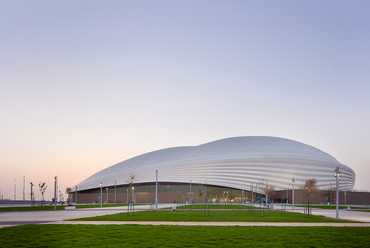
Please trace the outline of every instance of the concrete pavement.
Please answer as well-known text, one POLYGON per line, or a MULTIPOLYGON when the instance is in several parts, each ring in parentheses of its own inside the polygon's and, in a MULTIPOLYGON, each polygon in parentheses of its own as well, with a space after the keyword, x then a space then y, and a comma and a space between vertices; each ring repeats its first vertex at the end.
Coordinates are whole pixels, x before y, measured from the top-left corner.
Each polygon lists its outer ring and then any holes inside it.
MULTIPOLYGON (((89 217, 127 212, 127 207, 108 207, 106 208, 93 208, 69 210, 34 211, 6 212, 0 212, 0 227, 29 224, 57 223, 71 223, 65 220, 89 217)), ((223 224, 218 222, 217 223, 209 222, 184 222, 184 225, 209 225, 209 223, 214 223, 210 225, 238 225, 243 226, 284 225, 294 226, 301 225, 309 226, 318 225, 326 225, 335 226, 335 225, 346 226, 343 224, 355 224, 353 223, 284 223, 248 222, 240 222, 234 223, 228 222, 223 224)), ((339 219, 363 222, 369 223, 361 226, 370 226, 370 212, 365 212, 340 210, 339 215, 339 219)), ((321 209, 313 209, 312 214, 317 215, 321 215, 332 218, 335 218, 335 210, 321 209)), ((135 205, 135 211, 149 210, 149 205, 135 205)), ((158 208, 166 208, 171 207, 175 204, 159 204, 158 208)), ((72 224, 93 224, 94 222, 79 222, 73 221, 72 224)), ((114 224, 135 224, 136 222, 129 221, 131 222, 114 222, 114 224)), ((153 226, 154 224, 158 225, 161 223, 167 225, 171 224, 168 222, 151 222, 153 226)), ((299 208, 295 207, 295 212, 303 213, 303 208, 299 208)), ((96 222, 96 223, 101 224, 108 223, 113 224, 113 222, 96 222)), ((177 225, 181 224, 183 222, 173 222, 177 225)), ((148 223, 150 222, 137 222, 141 224, 148 223)), ((291 211, 291 209, 287 209, 287 211, 291 211)))
MULTIPOLYGON (((127 206, 120 206, 118 207, 90 208, 81 209, 65 210, 36 211, 29 211, 7 212, 0 212, 0 227, 19 225, 26 224, 37 224, 49 222, 59 221, 73 219, 89 217, 120 213, 127 212, 127 206)), ((149 210, 151 206, 147 205, 135 205, 135 211, 149 210)), ((171 207, 175 204, 158 204, 158 208, 164 208, 171 207)))
MULTIPOLYGON (((370 212, 365 212, 350 210, 339 210, 338 217, 338 218, 342 220, 346 220, 364 222, 370 222, 370 212)), ((336 210, 334 209, 326 209, 312 208, 312 214, 315 215, 320 215, 331 218, 335 219, 336 217, 336 210)), ((293 212, 304 213, 304 209, 295 207, 295 211, 293 212)), ((286 210, 291 212, 291 208, 286 210)))

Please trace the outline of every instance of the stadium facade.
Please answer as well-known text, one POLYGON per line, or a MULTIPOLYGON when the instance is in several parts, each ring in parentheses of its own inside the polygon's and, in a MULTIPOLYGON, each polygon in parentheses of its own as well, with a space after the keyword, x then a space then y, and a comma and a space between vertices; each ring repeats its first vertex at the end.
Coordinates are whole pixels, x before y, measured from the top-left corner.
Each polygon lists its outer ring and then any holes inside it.
POLYGON ((340 162, 330 155, 314 147, 295 141, 283 138, 257 136, 227 138, 196 146, 189 146, 169 148, 151 152, 134 157, 107 168, 94 174, 75 186, 69 189, 69 202, 75 202, 77 186, 77 203, 84 203, 100 202, 101 190, 100 184, 102 183, 102 196, 103 202, 122 202, 133 201, 140 203, 154 201, 155 195, 156 169, 158 172, 158 202, 190 201, 203 202, 207 199, 221 202, 226 201, 237 202, 250 200, 252 188, 255 194, 264 194, 267 185, 281 191, 292 188, 292 178, 295 178, 295 189, 302 188, 307 179, 316 178, 319 190, 331 190, 336 182, 334 170, 338 167, 341 171, 339 183, 339 191, 351 191, 354 187, 355 173, 352 169, 340 162), (129 184, 131 174, 135 176, 134 185, 129 184))

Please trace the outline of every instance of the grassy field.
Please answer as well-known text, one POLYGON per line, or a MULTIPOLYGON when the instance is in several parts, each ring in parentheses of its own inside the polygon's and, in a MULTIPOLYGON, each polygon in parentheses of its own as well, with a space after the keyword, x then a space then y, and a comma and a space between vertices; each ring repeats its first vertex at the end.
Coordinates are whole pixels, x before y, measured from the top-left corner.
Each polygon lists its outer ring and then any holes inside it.
MULTIPOLYGON (((24 211, 44 211, 54 210, 54 206, 53 206, 48 205, 43 208, 41 206, 27 207, 2 207, 0 208, 0 212, 5 212, 24 211)), ((77 205, 76 207, 77 209, 86 208, 100 208, 100 204, 89 204, 87 205, 77 205)), ((104 204, 101 206, 106 207, 126 206, 128 204, 104 204)), ((66 205, 62 206, 56 206, 57 210, 61 210, 65 209, 66 205)))
MULTIPOLYGON (((237 205, 213 204, 209 204, 208 207, 210 209, 249 209, 252 207, 245 205, 237 205)), ((194 204, 190 205, 186 205, 186 209, 196 209, 203 210, 205 209, 205 205, 203 204, 194 204)), ((255 206, 254 209, 258 209, 260 208, 255 206)), ((176 205, 178 209, 181 207, 176 205)), ((166 209, 171 209, 169 208, 168 208, 166 209)))
POLYGON ((104 225, 100 226, 88 225, 28 225, 24 226, 9 227, 0 229, 0 233, 1 247, 246 247, 250 246, 255 247, 369 247, 370 237, 369 238, 370 228, 350 227, 268 227, 210 227, 194 226, 190 227, 184 226, 148 226, 132 225, 112 226, 104 225))
POLYGON ((134 216, 130 217, 126 213, 122 213, 110 215, 92 217, 77 219, 73 220, 96 221, 172 221, 217 222, 350 222, 348 221, 339 221, 329 218, 321 216, 316 216, 314 215, 307 219, 303 214, 286 212, 276 211, 264 212, 265 217, 260 217, 260 211, 254 211, 254 218, 251 212, 239 210, 216 211, 218 210, 209 211, 209 216, 205 216, 204 211, 178 211, 174 212, 170 211, 154 211, 156 212, 145 211, 135 212, 134 216))

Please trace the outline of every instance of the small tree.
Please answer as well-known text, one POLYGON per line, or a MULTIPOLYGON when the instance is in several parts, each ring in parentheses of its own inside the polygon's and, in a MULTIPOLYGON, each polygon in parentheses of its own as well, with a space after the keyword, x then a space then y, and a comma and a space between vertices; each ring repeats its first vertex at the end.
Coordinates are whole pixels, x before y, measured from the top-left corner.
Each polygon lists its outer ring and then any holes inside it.
POLYGON ((64 204, 64 195, 59 189, 59 194, 60 204, 64 204))
MULTIPOLYGON (((270 198, 274 196, 275 194, 275 190, 274 186, 270 185, 272 186, 267 186, 264 191, 265 195, 269 197, 270 198)), ((270 210, 268 202, 268 199, 266 199, 266 206, 268 206, 268 210, 270 210)))
MULTIPOLYGON (((130 185, 131 193, 131 197, 133 201, 133 191, 132 189, 136 180, 136 175, 134 174, 130 174, 129 177, 129 179, 125 181, 130 185)), ((130 218, 132 215, 132 206, 130 209, 130 218)))
POLYGON ((305 183, 304 188, 303 188, 306 193, 308 205, 308 217, 310 217, 310 207, 309 203, 310 196, 315 194, 319 192, 317 185, 317 182, 315 178, 311 178, 313 179, 308 179, 305 183))
POLYGON ((198 193, 199 199, 199 205, 200 207, 201 198, 203 194, 203 193, 200 187, 199 187, 198 191, 199 189, 198 193))
POLYGON ((65 193, 66 195, 67 193, 67 203, 69 206, 70 200, 70 196, 71 188, 69 187, 67 187, 65 193))
POLYGON ((42 204, 42 209, 44 209, 45 200, 44 198, 44 194, 46 190, 47 187, 46 182, 40 182, 39 185, 40 191, 42 195, 42 202, 41 206, 42 204))

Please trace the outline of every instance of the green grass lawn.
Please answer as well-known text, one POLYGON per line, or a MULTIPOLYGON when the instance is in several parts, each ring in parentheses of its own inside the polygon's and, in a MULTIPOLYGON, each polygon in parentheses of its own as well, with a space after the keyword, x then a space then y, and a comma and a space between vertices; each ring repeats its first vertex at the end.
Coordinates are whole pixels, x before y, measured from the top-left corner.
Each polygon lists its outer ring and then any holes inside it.
POLYGON ((135 212, 134 216, 130 217, 125 213, 92 217, 77 219, 72 220, 97 221, 178 221, 201 222, 350 222, 346 221, 336 220, 322 216, 317 216, 313 215, 309 218, 306 218, 303 214, 286 212, 276 211, 264 212, 265 216, 260 218, 260 210, 254 211, 254 217, 252 217, 252 213, 247 211, 238 210, 216 211, 218 210, 209 211, 209 216, 205 216, 204 211, 199 211, 178 211, 174 212, 170 211, 154 211, 156 212, 145 211, 135 212))
MULTIPOLYGON (((213 204, 209 204, 208 207, 210 209, 249 209, 252 207, 245 205, 237 205, 213 204)), ((186 209, 205 209, 205 204, 192 204, 190 205, 186 205, 186 209)), ((260 208, 255 206, 255 209, 259 209, 260 208)), ((180 206, 178 206, 176 205, 179 210, 180 206)), ((185 208, 185 206, 181 207, 183 208, 185 208)), ((165 208, 168 209, 172 209, 170 208, 165 208)))
POLYGON ((97 226, 93 225, 27 225, 25 226, 8 227, 0 229, 0 233, 1 247, 369 247, 370 237, 370 228, 352 227, 244 227, 232 226, 228 227, 174 226, 108 225, 97 226))

